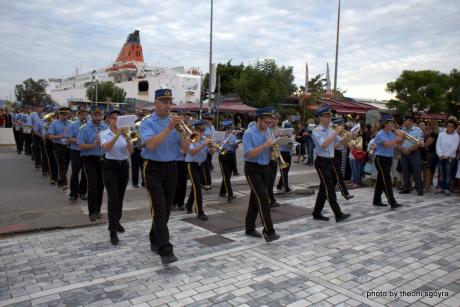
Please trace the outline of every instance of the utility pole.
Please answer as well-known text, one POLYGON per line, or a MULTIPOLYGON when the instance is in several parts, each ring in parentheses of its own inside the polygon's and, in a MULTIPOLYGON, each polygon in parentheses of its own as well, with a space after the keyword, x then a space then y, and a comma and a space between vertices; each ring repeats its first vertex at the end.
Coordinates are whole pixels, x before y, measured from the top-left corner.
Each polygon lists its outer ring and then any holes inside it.
POLYGON ((338 7, 337 27, 336 42, 335 64, 334 83, 334 91, 338 90, 337 89, 337 80, 338 62, 338 57, 339 39, 340 21, 340 20, 341 0, 339 0, 338 7))
MULTIPOLYGON (((212 80, 212 48, 213 28, 213 0, 211 0, 211 4, 210 21, 210 36, 209 55, 209 80, 208 88, 209 92, 208 97, 208 108, 211 108, 211 102, 212 94, 211 90, 212 80)), ((215 99, 214 101, 214 107, 215 105, 215 99)))

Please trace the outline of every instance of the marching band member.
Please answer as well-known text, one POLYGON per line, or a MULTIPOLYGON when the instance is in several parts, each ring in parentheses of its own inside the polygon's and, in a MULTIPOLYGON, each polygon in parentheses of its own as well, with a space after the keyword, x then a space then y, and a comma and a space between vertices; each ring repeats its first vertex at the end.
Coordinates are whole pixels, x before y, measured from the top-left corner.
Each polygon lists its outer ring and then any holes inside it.
POLYGON ((143 120, 140 127, 140 136, 144 146, 142 150, 141 155, 145 160, 143 169, 145 182, 150 201, 152 220, 152 225, 149 236, 152 251, 157 252, 161 257, 162 263, 165 264, 177 261, 177 257, 173 254, 173 246, 169 239, 169 235, 168 222, 175 194, 177 181, 177 158, 180 153, 181 147, 184 152, 188 150, 188 142, 181 138, 175 127, 180 123, 181 118, 176 115, 169 116, 169 112, 172 102, 172 95, 170 89, 160 89, 155 91, 155 112, 150 116, 143 120))
POLYGON ((117 128, 117 117, 122 114, 115 109, 108 113, 107 118, 109 129, 105 130, 100 133, 100 138, 101 146, 105 153, 105 156, 102 169, 102 175, 105 187, 107 191, 108 207, 108 221, 109 219, 108 229, 110 233, 110 240, 113 245, 118 245, 119 241, 117 231, 122 233, 125 231, 124 227, 119 223, 122 215, 123 201, 126 189, 129 179, 129 164, 128 159, 133 150, 133 146, 127 129, 117 128))
MULTIPOLYGON (((284 192, 287 193, 292 191, 289 186, 288 179, 291 162, 292 158, 291 157, 291 150, 289 146, 287 145, 280 145, 280 152, 283 159, 288 165, 289 166, 280 170, 280 176, 279 181, 277 185, 277 189, 280 190, 284 189, 284 192)), ((284 123, 283 121, 284 127, 282 128, 292 128, 292 126, 288 120, 287 119, 284 123)))
MULTIPOLYGON (((214 167, 212 163, 212 153, 208 151, 206 162, 203 167, 202 183, 203 187, 205 190, 209 190, 212 188, 212 184, 211 173, 210 171, 214 169, 214 167)), ((213 118, 212 114, 208 113, 207 113, 203 116, 204 120, 205 126, 204 136, 207 138, 212 138, 213 135, 216 130, 212 123, 213 119, 213 118)))
POLYGON ((46 159, 43 160, 47 163, 51 179, 50 182, 51 185, 55 185, 58 179, 58 168, 56 159, 53 151, 54 149, 53 142, 49 138, 49 132, 48 134, 49 127, 53 120, 57 118, 56 113, 49 113, 44 117, 48 117, 46 122, 43 128, 43 133, 42 133, 44 145, 46 159))
POLYGON ((406 115, 404 121, 402 131, 418 140, 419 144, 414 144, 406 140, 402 144, 400 147, 401 151, 401 157, 400 161, 403 175, 403 189, 398 193, 403 194, 410 194, 411 185, 411 174, 419 196, 423 196, 423 188, 421 164, 421 154, 420 147, 423 146, 424 135, 422 130, 414 125, 415 116, 411 115, 406 115))
MULTIPOLYGON (((38 169, 42 164, 42 160, 45 156, 42 139, 42 130, 44 124, 42 120, 44 105, 40 103, 35 106, 35 112, 31 113, 29 117, 28 116, 28 121, 27 126, 32 127, 32 154, 35 164, 35 168, 38 169)), ((47 176, 48 169, 42 168, 42 175, 47 176)))
POLYGON ((245 222, 246 226, 246 235, 259 238, 263 236, 256 230, 255 221, 259 213, 264 228, 262 233, 267 243, 281 238, 274 230, 270 212, 270 202, 267 191, 267 187, 270 176, 269 164, 271 159, 271 148, 274 142, 268 136, 267 129, 272 125, 274 117, 272 113, 264 113, 259 116, 256 124, 247 129, 243 136, 243 140, 245 163, 244 170, 246 178, 251 188, 248 209, 245 222))
POLYGON ((227 197, 227 201, 231 202, 235 197, 233 193, 231 182, 231 178, 233 169, 233 160, 237 146, 237 142, 236 138, 233 134, 233 120, 223 121, 223 123, 225 130, 224 140, 225 144, 221 144, 225 150, 225 154, 219 153, 219 162, 222 175, 222 181, 219 195, 223 197, 227 197))
MULTIPOLYGON (((343 197, 348 200, 354 197, 354 196, 350 194, 346 185, 344 181, 342 170, 342 154, 345 150, 345 146, 343 143, 343 139, 341 136, 337 136, 339 142, 334 144, 334 161, 332 170, 333 174, 334 182, 336 182, 343 197)), ((343 125, 343 118, 337 118, 332 121, 334 125, 343 125)))
POLYGON ((17 153, 20 154, 22 153, 24 145, 24 139, 22 131, 22 120, 23 116, 21 108, 17 108, 13 114, 12 116, 13 126, 13 132, 17 150, 17 153))
POLYGON ((397 136, 390 131, 394 129, 394 122, 391 118, 384 121, 383 127, 377 134, 374 141, 375 145, 376 145, 374 162, 376 166, 378 174, 374 192, 373 203, 374 206, 381 206, 386 207, 387 205, 382 203, 381 198, 382 191, 384 192, 392 209, 402 206, 396 202, 393 194, 391 176, 391 166, 394 153, 394 148, 401 144, 403 141, 403 136, 399 135, 397 136))
MULTIPOLYGON (((173 208, 176 208, 180 210, 184 210, 185 206, 185 202, 187 183, 187 173, 188 173, 186 164, 185 160, 186 156, 186 152, 181 151, 177 159, 177 178, 176 191, 173 206, 173 208)), ((191 127, 190 123, 191 113, 187 112, 183 114, 183 121, 186 126, 191 127)))
POLYGON ((320 125, 313 130, 313 135, 312 135, 315 146, 314 151, 315 151, 316 157, 314 164, 319 176, 320 182, 320 187, 317 196, 315 206, 313 212, 313 219, 317 220, 328 221, 329 217, 322 215, 322 211, 326 200, 327 199, 335 216, 336 222, 340 222, 350 217, 350 214, 343 214, 337 201, 334 184, 334 179, 332 175, 333 170, 334 148, 334 143, 340 141, 337 137, 338 132, 331 129, 330 126, 330 122, 331 114, 330 107, 326 105, 315 112, 320 118, 320 125))
MULTIPOLYGON (((276 201, 273 190, 275 181, 276 179, 278 168, 278 163, 277 159, 271 159, 269 163, 269 178, 267 184, 268 198, 269 196, 270 206, 272 208, 279 207, 281 204, 276 201)), ((273 136, 275 136, 275 131, 277 128, 278 120, 278 116, 274 114, 271 126, 267 128, 268 130, 267 132, 273 136)))
POLYGON ((30 108, 25 108, 21 122, 22 122, 22 131, 24 139, 24 145, 25 155, 33 157, 32 144, 32 135, 31 133, 32 127, 31 123, 29 126, 30 120, 30 108))
POLYGON ((189 195, 186 206, 187 210, 187 213, 192 213, 192 209, 197 216, 197 218, 204 221, 208 220, 208 216, 203 212, 203 203, 202 194, 199 176, 201 170, 206 161, 207 155, 209 151, 209 146, 212 141, 210 138, 203 139, 204 125, 202 121, 199 121, 194 124, 195 131, 199 140, 195 143, 190 144, 190 149, 187 151, 185 159, 187 171, 192 183, 192 188, 189 195))
MULTIPOLYGON (((139 183, 139 170, 141 170, 141 186, 145 186, 144 177, 143 176, 142 170, 143 160, 141 156, 141 142, 138 137, 138 139, 134 140, 135 139, 132 140, 133 146, 133 152, 131 155, 131 174, 132 186, 135 188, 139 188, 138 181, 139 183)), ((133 129, 139 136, 139 126, 141 122, 139 121, 138 121, 133 129)))
POLYGON ((92 221, 102 218, 101 211, 102 202, 104 187, 102 176, 102 157, 103 153, 100 144, 100 138, 99 133, 107 128, 106 124, 102 122, 103 116, 101 111, 98 107, 91 111, 91 118, 92 120, 80 127, 77 138, 77 143, 81 151, 80 155, 83 160, 83 167, 87 182, 87 194, 89 218, 92 221))
POLYGON ((58 179, 57 183, 59 188, 67 189, 67 173, 68 167, 70 160, 70 154, 68 146, 67 130, 70 125, 70 121, 68 120, 70 109, 66 107, 63 107, 58 110, 59 119, 53 121, 50 125, 48 129, 48 137, 53 143, 53 149, 55 158, 57 162, 58 170, 58 179))
POLYGON ((87 121, 88 115, 88 111, 82 108, 77 111, 77 120, 72 123, 67 131, 67 138, 69 139, 71 152, 71 169, 70 186, 70 190, 69 201, 76 201, 79 196, 83 200, 87 200, 86 196, 87 190, 87 182, 86 177, 83 170, 83 159, 81 156, 81 150, 77 143, 77 139, 78 133, 80 129, 87 121), (81 176, 80 181, 79 176, 81 176))

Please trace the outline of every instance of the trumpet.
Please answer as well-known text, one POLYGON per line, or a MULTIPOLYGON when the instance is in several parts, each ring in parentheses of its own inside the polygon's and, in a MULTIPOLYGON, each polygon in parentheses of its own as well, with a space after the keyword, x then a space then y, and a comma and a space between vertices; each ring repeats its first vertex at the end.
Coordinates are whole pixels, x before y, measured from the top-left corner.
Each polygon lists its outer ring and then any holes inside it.
POLYGON ((340 125, 332 125, 331 128, 337 132, 338 135, 345 138, 349 139, 353 139, 355 136, 355 135, 348 131, 340 125), (339 128, 343 128, 342 129, 341 131, 337 131, 339 128))
MULTIPOLYGON (((191 142, 189 143, 194 143, 198 141, 198 136, 192 129, 187 126, 183 120, 181 120, 175 127, 176 130, 182 138, 187 139, 191 142)), ((171 115, 169 112, 169 117, 171 120, 171 115)))
POLYGON ((421 146, 422 144, 422 142, 410 135, 404 132, 403 130, 399 129, 394 129, 394 127, 391 131, 394 135, 401 134, 403 137, 403 139, 415 145, 417 145, 421 146))
POLYGON ((279 146, 275 142, 275 138, 273 134, 270 129, 269 127, 268 130, 267 128, 269 138, 273 141, 273 144, 271 150, 271 156, 272 160, 277 160, 280 170, 287 168, 290 165, 286 162, 285 162, 281 154, 279 146))

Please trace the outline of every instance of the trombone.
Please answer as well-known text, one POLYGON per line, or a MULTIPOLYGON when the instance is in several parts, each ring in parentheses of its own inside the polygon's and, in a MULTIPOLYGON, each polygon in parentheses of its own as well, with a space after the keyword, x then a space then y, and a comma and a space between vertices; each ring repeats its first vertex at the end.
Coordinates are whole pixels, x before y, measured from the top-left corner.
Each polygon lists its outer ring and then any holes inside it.
POLYGON ((271 150, 271 156, 272 160, 277 160, 280 170, 287 168, 290 165, 286 162, 285 162, 281 154, 279 146, 275 142, 275 138, 270 128, 267 129, 268 133, 268 137, 273 141, 273 144, 271 150))
MULTIPOLYGON (((194 143, 198 141, 198 136, 192 129, 187 126, 183 120, 180 120, 180 121, 175 127, 176 130, 182 138, 187 139, 191 142, 189 143, 194 143)), ((171 118, 171 114, 169 110, 168 111, 170 120, 171 118)))

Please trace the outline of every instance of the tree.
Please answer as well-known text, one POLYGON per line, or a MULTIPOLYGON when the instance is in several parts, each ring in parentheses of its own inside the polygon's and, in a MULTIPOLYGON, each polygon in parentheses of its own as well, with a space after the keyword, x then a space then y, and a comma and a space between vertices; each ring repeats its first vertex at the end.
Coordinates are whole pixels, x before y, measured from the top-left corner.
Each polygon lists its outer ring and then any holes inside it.
MULTIPOLYGON (((217 64, 216 73, 217 76, 220 76, 220 90, 222 95, 228 95, 226 94, 236 93, 235 86, 235 80, 239 79, 241 73, 244 69, 243 63, 236 65, 232 65, 230 60, 225 64, 217 64)), ((208 89, 209 83, 209 73, 207 73, 204 78, 203 83, 202 87, 205 94, 208 89)))
POLYGON ((418 115, 423 112, 436 113, 448 111, 448 92, 451 88, 452 78, 448 75, 436 71, 426 70, 420 71, 403 71, 396 81, 388 83, 386 90, 396 95, 396 99, 390 100, 386 105, 391 109, 395 110, 401 114, 409 114, 418 115))
POLYGON ((449 78, 450 76, 450 82, 449 89, 447 95, 447 109, 448 113, 456 116, 460 116, 460 71, 456 69, 453 69, 450 73, 449 78))
MULTIPOLYGON (((105 102, 109 99, 114 102, 124 102, 126 95, 125 90, 114 85, 114 83, 109 81, 110 82, 97 82, 97 102, 105 102)), ((92 83, 88 88, 86 94, 90 101, 96 101, 96 84, 92 83)))
POLYGON ((36 81, 30 78, 15 86, 15 95, 17 100, 22 102, 26 106, 32 106, 38 103, 43 103, 47 104, 51 103, 50 95, 46 94, 46 90, 47 82, 43 79, 38 80, 36 81))
MULTIPOLYGON (((309 88, 307 93, 309 98, 324 98, 326 95, 326 78, 324 78, 322 74, 318 74, 313 78, 309 80, 308 85, 309 88)), ((333 90, 333 96, 343 98, 346 91, 339 88, 336 89, 338 90, 333 90)), ((300 90, 304 92, 306 88, 302 85, 301 87, 300 85, 300 90)))
POLYGON ((253 65, 246 66, 240 75, 239 79, 235 80, 235 89, 238 95, 246 102, 257 107, 270 106, 276 106, 287 97, 294 93, 298 89, 294 83, 293 68, 284 66, 278 67, 274 59, 264 59, 266 60, 258 61, 253 65))

